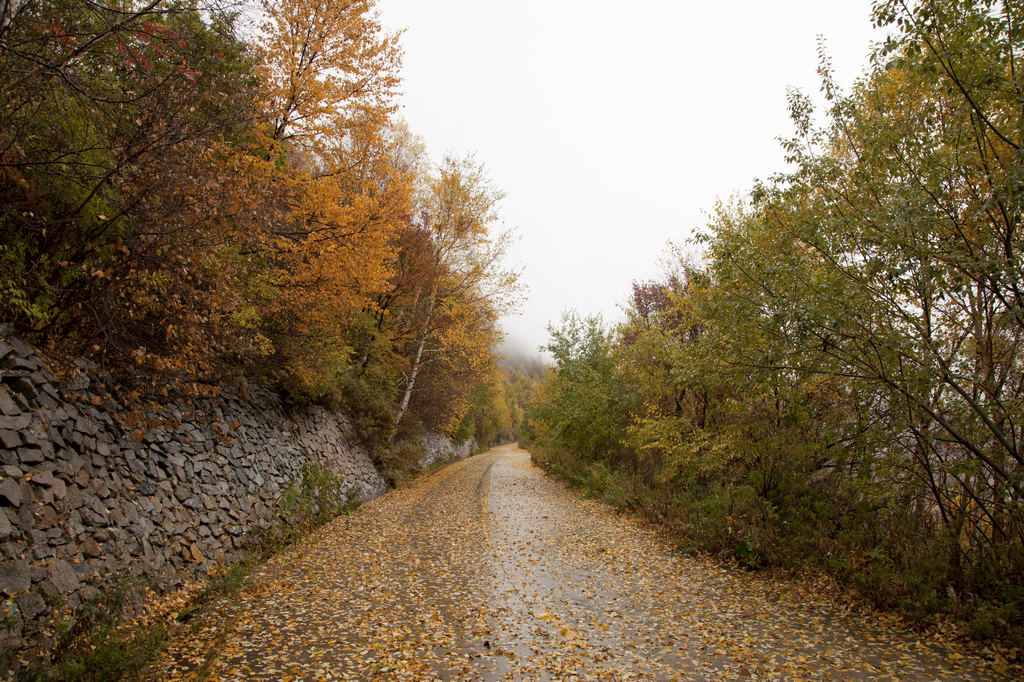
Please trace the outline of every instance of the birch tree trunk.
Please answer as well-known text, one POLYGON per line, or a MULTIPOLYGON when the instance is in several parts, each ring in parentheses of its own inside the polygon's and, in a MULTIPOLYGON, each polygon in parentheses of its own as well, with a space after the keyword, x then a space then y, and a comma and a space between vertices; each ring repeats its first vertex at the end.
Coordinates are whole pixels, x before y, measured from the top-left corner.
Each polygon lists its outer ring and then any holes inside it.
POLYGON ((419 340, 415 357, 405 386, 404 393, 392 426, 392 439, 398 427, 408 408, 417 377, 423 365, 423 354, 426 342, 430 335, 432 319, 435 305, 435 297, 432 292, 430 303, 427 312, 422 334, 419 340))

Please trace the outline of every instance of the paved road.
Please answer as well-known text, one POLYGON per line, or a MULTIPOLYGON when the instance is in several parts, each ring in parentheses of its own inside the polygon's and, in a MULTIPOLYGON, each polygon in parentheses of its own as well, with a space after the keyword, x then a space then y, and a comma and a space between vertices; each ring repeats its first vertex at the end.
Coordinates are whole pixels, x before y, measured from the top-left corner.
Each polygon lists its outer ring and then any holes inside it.
POLYGON ((166 679, 194 678, 198 670, 213 679, 608 679, 993 679, 998 675, 967 654, 937 640, 919 640, 886 617, 856 613, 822 596, 820 587, 773 580, 680 554, 656 530, 593 501, 583 500, 532 466, 526 452, 508 445, 454 464, 389 494, 328 525, 305 542, 268 562, 236 601, 223 603, 199 628, 174 643, 154 676, 166 679))

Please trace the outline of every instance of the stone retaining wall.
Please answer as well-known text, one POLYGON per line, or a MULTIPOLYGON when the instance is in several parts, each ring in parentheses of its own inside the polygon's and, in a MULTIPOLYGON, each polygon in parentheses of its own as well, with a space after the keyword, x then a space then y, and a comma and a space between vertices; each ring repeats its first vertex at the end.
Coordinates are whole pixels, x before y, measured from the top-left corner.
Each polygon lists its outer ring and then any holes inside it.
POLYGON ((470 438, 460 445, 454 443, 449 439, 437 433, 426 433, 421 435, 420 444, 424 453, 417 464, 422 471, 442 462, 457 459, 463 459, 473 454, 477 447, 476 439, 470 438))
MULTIPOLYGON (((247 386, 248 397, 208 397, 151 407, 142 422, 128 426, 103 388, 104 376, 81 363, 76 375, 59 386, 30 346, 4 335, 0 327, 0 593, 0 647, 17 649, 25 646, 47 618, 53 604, 62 602, 74 609, 125 574, 152 576, 165 585, 229 560, 255 531, 272 529, 278 522, 278 497, 301 476, 302 466, 312 463, 343 475, 346 495, 366 501, 383 493, 388 486, 365 449, 356 443, 345 417, 318 407, 288 412, 274 394, 247 386)), ((429 437, 438 450, 444 437, 429 437)))

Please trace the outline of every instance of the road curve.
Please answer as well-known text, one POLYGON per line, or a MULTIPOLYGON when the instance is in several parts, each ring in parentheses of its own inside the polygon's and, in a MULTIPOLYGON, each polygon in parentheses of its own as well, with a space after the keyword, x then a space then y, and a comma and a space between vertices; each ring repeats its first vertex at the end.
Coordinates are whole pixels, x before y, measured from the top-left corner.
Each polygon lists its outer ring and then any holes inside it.
POLYGON ((938 639, 919 640, 888 616, 854 612, 826 597, 814 586, 770 579, 678 553, 657 530, 594 501, 582 499, 533 467, 525 451, 507 445, 449 466, 390 493, 333 522, 259 569, 238 598, 221 603, 194 630, 174 640, 152 676, 159 679, 277 680, 410 679, 922 679, 1000 679, 1000 675, 985 663, 938 639))

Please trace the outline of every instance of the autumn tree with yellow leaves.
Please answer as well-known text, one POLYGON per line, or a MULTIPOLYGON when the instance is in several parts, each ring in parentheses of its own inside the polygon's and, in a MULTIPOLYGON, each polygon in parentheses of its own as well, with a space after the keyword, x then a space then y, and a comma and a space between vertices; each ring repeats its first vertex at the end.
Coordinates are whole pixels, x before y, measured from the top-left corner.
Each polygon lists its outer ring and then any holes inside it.
POLYGON ((402 165, 419 178, 415 209, 405 227, 393 238, 392 278, 366 309, 351 338, 358 360, 350 374, 349 393, 361 397, 355 411, 365 410, 367 428, 386 440, 394 440, 402 427, 415 429, 418 423, 454 434, 469 410, 476 387, 494 374, 494 350, 500 342, 497 318, 514 308, 522 293, 517 274, 502 263, 511 239, 510 232, 498 228, 497 204, 501 196, 488 179, 482 166, 471 158, 459 159, 449 156, 434 168, 425 159, 421 143, 404 133, 398 136, 402 165), (388 396, 383 400, 379 394, 386 384, 388 396))
POLYGON ((455 428, 487 370, 498 337, 496 321, 515 292, 515 278, 499 265, 508 237, 494 232, 496 193, 475 164, 448 160, 432 171, 422 146, 394 116, 401 58, 398 36, 384 32, 372 0, 259 0, 245 21, 213 0, 188 5, 162 0, 44 0, 10 5, 0 23, 0 305, 0 313, 20 334, 65 356, 88 355, 112 368, 140 365, 185 376, 249 372, 299 401, 321 400, 373 405, 384 437, 402 420, 455 428))
POLYGON ((502 195, 490 185, 481 166, 472 160, 447 157, 428 183, 424 204, 412 228, 424 232, 429 247, 424 251, 424 280, 416 289, 413 313, 415 333, 410 344, 409 364, 404 376, 401 398, 395 420, 396 427, 408 408, 419 378, 425 367, 438 362, 453 368, 461 365, 467 372, 479 372, 492 357, 491 352, 499 339, 496 327, 497 317, 513 308, 519 289, 517 273, 504 267, 502 259, 510 243, 510 232, 493 233, 492 227, 497 218, 496 205, 502 195))
POLYGON ((391 236, 403 225, 412 193, 412 179, 390 164, 389 136, 400 58, 396 37, 383 34, 370 2, 337 2, 286 0, 281 2, 262 1, 256 50, 265 128, 257 142, 264 152, 252 172, 266 174, 280 189, 275 220, 266 224, 261 247, 272 268, 270 297, 256 319, 276 356, 282 356, 290 371, 293 391, 322 397, 348 359, 344 336, 352 317, 387 280, 391 236))

